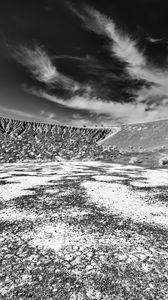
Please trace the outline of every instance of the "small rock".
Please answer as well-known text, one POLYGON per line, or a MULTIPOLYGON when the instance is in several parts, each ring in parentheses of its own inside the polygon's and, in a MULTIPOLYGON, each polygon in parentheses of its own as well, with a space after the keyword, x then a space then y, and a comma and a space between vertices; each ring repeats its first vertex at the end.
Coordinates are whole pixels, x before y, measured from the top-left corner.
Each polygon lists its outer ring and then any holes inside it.
POLYGON ((89 257, 92 257, 93 253, 91 251, 87 253, 88 258, 89 257))
POLYGON ((39 280, 41 281, 42 280, 42 276, 40 274, 39 276, 39 280))
POLYGON ((93 266, 91 265, 89 265, 85 268, 89 271, 93 269, 93 266))
POLYGON ((65 255, 65 260, 67 261, 71 261, 72 260, 72 256, 68 255, 65 255))
POLYGON ((144 272, 148 273, 151 269, 150 268, 150 267, 144 264, 142 266, 144 272))
POLYGON ((106 260, 105 259, 105 256, 101 255, 100 257, 99 255, 99 259, 102 261, 106 260))

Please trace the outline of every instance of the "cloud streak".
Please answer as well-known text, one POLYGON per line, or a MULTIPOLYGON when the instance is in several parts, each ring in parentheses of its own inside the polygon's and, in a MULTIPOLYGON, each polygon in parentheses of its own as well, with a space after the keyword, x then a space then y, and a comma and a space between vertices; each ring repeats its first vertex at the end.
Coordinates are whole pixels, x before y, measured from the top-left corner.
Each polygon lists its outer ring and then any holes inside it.
POLYGON ((45 84, 50 87, 55 87, 55 86, 59 87, 63 89, 76 89, 80 88, 80 85, 76 82, 70 78, 60 73, 54 63, 52 58, 46 53, 42 47, 36 45, 33 47, 29 47, 21 45, 16 49, 14 50, 12 55, 13 55, 16 61, 28 69, 35 79, 45 84))
POLYGON ((139 68, 146 64, 143 53, 141 53, 138 49, 136 42, 132 39, 126 34, 117 28, 116 24, 112 20, 91 7, 86 6, 83 12, 79 13, 76 9, 72 8, 72 10, 82 21, 87 29, 94 32, 99 35, 103 35, 107 37, 111 43, 110 44, 111 50, 114 55, 121 60, 128 64, 128 70, 130 66, 138 76, 139 72, 139 68))
POLYGON ((136 80, 143 80, 148 84, 144 84, 143 87, 133 90, 135 97, 134 103, 121 103, 123 99, 119 99, 120 103, 115 101, 111 100, 110 102, 95 96, 95 85, 83 85, 60 73, 54 63, 53 59, 67 58, 81 60, 79 57, 61 56, 50 57, 42 47, 38 46, 31 47, 21 46, 13 53, 16 60, 30 71, 34 78, 40 82, 45 83, 47 88, 58 86, 70 92, 70 98, 66 100, 51 94, 47 90, 45 91, 38 89, 25 88, 26 92, 42 97, 47 100, 75 110, 84 111, 96 114, 99 116, 103 114, 107 116, 112 120, 121 121, 124 123, 129 123, 144 122, 167 118, 168 110, 167 106, 168 92, 168 69, 162 69, 149 62, 143 51, 140 49, 136 40, 126 32, 116 26, 112 20, 94 9, 86 7, 83 12, 79 12, 75 9, 72 10, 82 22, 82 23, 88 30, 96 33, 96 34, 105 36, 109 44, 109 48, 112 57, 114 56, 120 61, 125 63, 125 68, 129 79, 136 80), (157 96, 160 102, 157 106, 153 105, 156 99, 157 96), (148 101, 151 96, 153 100, 148 101))
POLYGON ((1 106, 0 105, 0 110, 1 116, 7 117, 12 119, 13 115, 17 118, 32 120, 36 120, 37 116, 34 114, 29 113, 22 110, 18 110, 13 108, 8 108, 1 106))
MULTIPOLYGON (((99 99, 95 97, 90 98, 86 96, 88 95, 82 96, 76 96, 68 100, 64 100, 48 93, 44 91, 35 89, 27 89, 27 92, 43 98, 50 101, 61 105, 65 107, 65 108, 69 108, 80 111, 81 113, 85 111, 96 114, 98 118, 101 115, 105 115, 111 119, 111 121, 126 123, 130 123, 147 122, 151 121, 156 120, 166 119, 168 114, 168 106, 165 100, 165 105, 159 106, 152 110, 146 110, 146 103, 125 103, 109 102, 99 99)), ((108 122, 109 124, 109 119, 108 122)))
POLYGON ((75 9, 73 11, 82 21, 85 25, 85 27, 99 35, 103 35, 107 37, 109 41, 110 45, 111 54, 118 58, 121 62, 122 61, 126 63, 126 69, 128 73, 133 79, 137 79, 146 81, 150 85, 146 88, 140 89, 137 93, 138 99, 144 99, 151 96, 162 95, 168 96, 168 68, 163 69, 155 66, 147 60, 143 51, 139 49, 137 42, 127 33, 117 27, 115 23, 109 18, 95 10, 87 6, 84 13, 78 13, 75 9), (91 20, 91 22, 88 21, 91 20))
POLYGON ((38 81, 50 84, 54 83, 59 78, 59 74, 56 68, 53 64, 51 60, 44 50, 38 46, 31 48, 25 46, 21 46, 18 48, 19 49, 14 51, 14 55, 17 61, 18 62, 29 69, 30 71, 38 81))

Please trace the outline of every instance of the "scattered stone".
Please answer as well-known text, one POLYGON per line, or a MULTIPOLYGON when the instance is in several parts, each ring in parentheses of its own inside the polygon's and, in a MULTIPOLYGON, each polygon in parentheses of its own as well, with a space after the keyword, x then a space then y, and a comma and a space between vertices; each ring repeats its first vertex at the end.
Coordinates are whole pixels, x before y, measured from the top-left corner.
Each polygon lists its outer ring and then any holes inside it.
POLYGON ((66 261, 70 261, 74 258, 70 255, 65 255, 65 257, 64 257, 66 261))
POLYGON ((87 255, 90 259, 93 255, 93 252, 88 252, 87 255))
POLYGON ((93 266, 92 265, 88 265, 86 268, 87 271, 89 271, 93 269, 93 266))
POLYGON ((103 261, 106 259, 104 255, 100 255, 99 258, 102 262, 103 261))

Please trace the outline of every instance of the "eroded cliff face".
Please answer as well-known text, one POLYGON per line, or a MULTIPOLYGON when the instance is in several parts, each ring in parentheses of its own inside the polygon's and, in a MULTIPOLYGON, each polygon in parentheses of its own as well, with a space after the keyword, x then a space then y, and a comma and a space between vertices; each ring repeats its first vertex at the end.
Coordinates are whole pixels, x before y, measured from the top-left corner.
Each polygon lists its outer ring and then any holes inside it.
POLYGON ((115 127, 105 128, 88 128, 64 126, 52 124, 37 123, 0 118, 0 141, 1 145, 0 154, 0 161, 5 162, 28 161, 32 160, 43 161, 56 161, 62 159, 99 159, 103 152, 103 147, 97 144, 117 129, 115 127))
POLYGON ((89 137, 96 141, 103 139, 109 134, 112 132, 112 128, 94 128, 76 127, 66 126, 51 124, 39 123, 23 121, 8 119, 4 118, 0 118, 0 132, 6 136, 15 137, 28 133, 34 135, 34 136, 45 135, 50 136, 54 135, 58 135, 63 139, 82 136, 89 137))

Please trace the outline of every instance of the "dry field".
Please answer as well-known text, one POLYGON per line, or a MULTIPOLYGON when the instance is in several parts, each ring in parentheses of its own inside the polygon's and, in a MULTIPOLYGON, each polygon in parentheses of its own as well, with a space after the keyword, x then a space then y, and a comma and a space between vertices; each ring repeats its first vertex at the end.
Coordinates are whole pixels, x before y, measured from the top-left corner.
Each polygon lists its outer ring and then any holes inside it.
POLYGON ((112 164, 97 162, 53 162, 51 163, 8 163, 0 165, 0 216, 1 224, 0 228, 1 258, 1 282, 0 291, 2 300, 25 300, 30 299, 43 300, 113 300, 137 300, 168 299, 168 178, 168 170, 162 169, 153 170, 130 165, 112 164))

